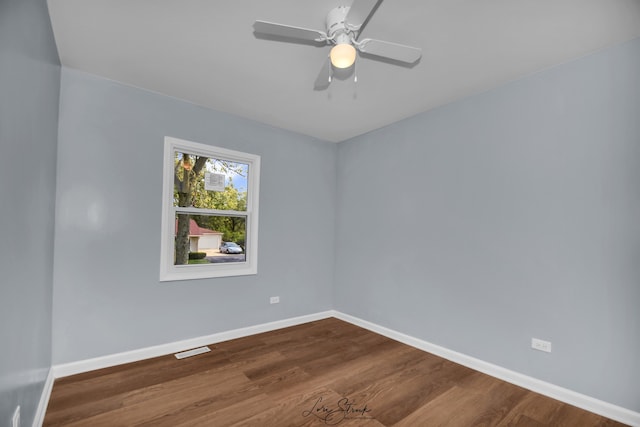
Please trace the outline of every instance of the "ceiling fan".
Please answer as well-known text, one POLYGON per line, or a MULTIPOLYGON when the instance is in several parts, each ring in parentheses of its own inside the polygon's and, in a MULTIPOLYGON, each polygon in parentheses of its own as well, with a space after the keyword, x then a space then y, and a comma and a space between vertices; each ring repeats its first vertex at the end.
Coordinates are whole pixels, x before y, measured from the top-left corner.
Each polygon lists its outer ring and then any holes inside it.
POLYGON ((384 41, 366 38, 361 40, 358 39, 363 27, 373 13, 377 6, 383 0, 353 0, 352 6, 338 6, 329 12, 326 19, 326 31, 317 30, 269 22, 260 20, 256 20, 253 26, 256 33, 263 34, 292 41, 304 43, 314 42, 333 46, 317 78, 314 87, 317 90, 327 89, 332 80, 334 69, 349 69, 354 65, 358 51, 376 58, 406 64, 414 64, 420 59, 422 52, 420 48, 384 41))

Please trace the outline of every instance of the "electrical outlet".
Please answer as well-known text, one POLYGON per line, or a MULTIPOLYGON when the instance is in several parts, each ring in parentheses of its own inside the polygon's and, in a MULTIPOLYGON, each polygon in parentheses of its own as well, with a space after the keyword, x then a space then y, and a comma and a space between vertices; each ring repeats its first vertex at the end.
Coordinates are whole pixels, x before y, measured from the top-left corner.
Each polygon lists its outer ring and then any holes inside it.
POLYGON ((17 406, 12 417, 12 422, 11 427, 20 427, 20 406, 17 406))
POLYGON ((270 297, 270 304, 277 304, 281 301, 280 300, 279 296, 272 296, 274 297, 270 297))
POLYGON ((550 353, 551 351, 551 342, 538 339, 534 338, 532 338, 531 343, 531 347, 534 349, 541 351, 550 353))

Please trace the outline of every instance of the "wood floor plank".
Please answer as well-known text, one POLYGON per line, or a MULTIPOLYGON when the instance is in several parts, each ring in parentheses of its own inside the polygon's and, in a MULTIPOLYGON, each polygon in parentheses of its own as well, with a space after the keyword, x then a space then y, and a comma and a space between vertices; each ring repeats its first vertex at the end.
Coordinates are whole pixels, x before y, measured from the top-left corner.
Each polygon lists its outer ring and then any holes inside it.
POLYGON ((378 427, 403 426, 507 426, 518 427, 555 426, 582 427, 623 425, 613 421, 513 385, 334 318, 331 318, 211 345, 210 353, 179 360, 170 355, 55 380, 43 426, 110 426, 181 427, 204 426, 293 426, 321 427, 327 425, 378 427))
MULTIPOLYGON (((271 404, 265 395, 256 395, 247 399, 235 400, 230 402, 222 408, 211 411, 206 411, 198 416, 186 416, 179 420, 174 424, 163 424, 163 426, 195 427, 208 426, 229 426, 244 425, 246 420, 271 408, 271 404)), ((160 424, 150 424, 154 426, 160 424)))
POLYGON ((135 425, 143 423, 148 417, 169 413, 190 405, 196 395, 199 400, 214 399, 232 389, 251 386, 251 382, 243 374, 230 370, 218 370, 214 371, 205 371, 193 376, 186 377, 150 387, 145 387, 135 392, 128 392, 115 397, 109 397, 95 402, 98 407, 114 399, 120 400, 121 404, 120 408, 97 411, 94 407, 92 416, 86 413, 86 404, 71 413, 82 412, 84 416, 71 422, 69 418, 63 419, 60 425, 69 426, 81 425, 104 426, 112 425, 114 420, 125 420, 124 424, 135 425))
POLYGON ((101 399, 128 391, 132 391, 191 375, 207 370, 226 366, 230 363, 225 354, 212 352, 200 356, 196 359, 192 358, 183 359, 184 363, 175 363, 176 359, 172 355, 151 359, 141 362, 136 362, 129 370, 118 367, 103 369, 96 372, 95 376, 89 377, 84 374, 64 378, 55 381, 54 387, 61 391, 51 395, 51 404, 60 408, 69 406, 74 407, 86 402, 101 399))
POLYGON ((472 422, 480 413, 477 409, 482 407, 482 401, 485 394, 470 391, 458 386, 454 386, 449 389, 435 398, 411 413, 400 421, 394 424, 395 427, 409 427, 417 425, 440 426, 450 425, 469 426, 476 425, 472 422))

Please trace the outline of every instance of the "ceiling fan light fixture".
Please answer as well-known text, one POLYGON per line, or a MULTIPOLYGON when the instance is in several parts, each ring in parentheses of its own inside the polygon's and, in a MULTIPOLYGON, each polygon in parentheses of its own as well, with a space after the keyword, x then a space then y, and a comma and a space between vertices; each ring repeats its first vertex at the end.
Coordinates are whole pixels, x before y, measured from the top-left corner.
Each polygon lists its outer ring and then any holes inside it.
POLYGON ((351 6, 338 6, 329 11, 326 17, 325 24, 326 31, 317 30, 265 21, 256 20, 253 27, 256 35, 261 34, 274 37, 283 41, 298 41, 304 43, 312 42, 316 45, 323 44, 332 46, 329 56, 325 58, 314 85, 315 90, 325 90, 331 81, 331 77, 334 72, 342 78, 353 74, 355 82, 355 62, 359 51, 370 59, 387 60, 413 65, 420 59, 422 52, 420 48, 374 39, 358 39, 362 29, 382 0, 350 0, 351 6))
POLYGON ((330 52, 330 57, 332 65, 337 68, 344 69, 351 67, 354 63, 356 59, 356 50, 354 46, 349 43, 339 43, 332 48, 330 52))

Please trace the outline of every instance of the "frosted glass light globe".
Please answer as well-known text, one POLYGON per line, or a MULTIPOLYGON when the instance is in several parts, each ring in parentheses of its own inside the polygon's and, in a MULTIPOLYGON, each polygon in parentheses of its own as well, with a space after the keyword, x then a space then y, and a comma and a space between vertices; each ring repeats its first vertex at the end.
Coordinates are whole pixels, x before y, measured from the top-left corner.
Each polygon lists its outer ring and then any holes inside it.
POLYGON ((350 44, 344 43, 335 45, 330 52, 330 56, 331 62, 334 67, 342 69, 349 68, 355 62, 356 56, 356 49, 350 44))

